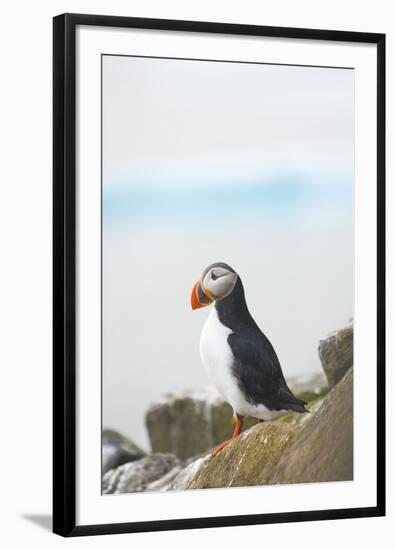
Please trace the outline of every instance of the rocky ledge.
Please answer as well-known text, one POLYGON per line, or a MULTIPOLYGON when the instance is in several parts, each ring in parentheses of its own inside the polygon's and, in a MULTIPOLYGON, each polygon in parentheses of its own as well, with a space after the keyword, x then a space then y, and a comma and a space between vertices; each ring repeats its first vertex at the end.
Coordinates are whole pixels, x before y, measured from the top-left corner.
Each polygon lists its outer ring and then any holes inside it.
POLYGON ((220 441, 229 437, 232 428, 229 423, 231 408, 212 392, 189 392, 181 396, 168 396, 151 407, 146 418, 153 453, 110 470, 103 476, 103 494, 110 494, 128 492, 182 490, 260 485, 353 480, 353 326, 351 324, 320 341, 319 352, 325 374, 289 381, 294 392, 308 400, 310 413, 289 415, 276 421, 253 425, 249 424, 239 437, 213 459, 206 453, 220 441))
POLYGON ((173 489, 197 489, 290 483, 298 483, 353 480, 353 450, 352 393, 353 375, 351 369, 339 384, 326 397, 311 404, 311 413, 304 415, 292 415, 280 421, 259 424, 247 430, 213 459, 209 455, 192 463, 176 477, 171 487, 173 489))

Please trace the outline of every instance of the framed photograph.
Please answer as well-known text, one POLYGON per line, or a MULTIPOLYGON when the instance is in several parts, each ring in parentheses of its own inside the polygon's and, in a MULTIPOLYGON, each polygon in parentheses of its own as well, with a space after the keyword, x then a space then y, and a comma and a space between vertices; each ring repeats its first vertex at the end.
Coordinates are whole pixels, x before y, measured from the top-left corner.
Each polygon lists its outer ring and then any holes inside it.
POLYGON ((384 34, 74 14, 54 17, 54 156, 53 161, 54 223, 53 437, 54 441, 53 532, 70 536, 378 516, 385 514, 385 38, 384 34))

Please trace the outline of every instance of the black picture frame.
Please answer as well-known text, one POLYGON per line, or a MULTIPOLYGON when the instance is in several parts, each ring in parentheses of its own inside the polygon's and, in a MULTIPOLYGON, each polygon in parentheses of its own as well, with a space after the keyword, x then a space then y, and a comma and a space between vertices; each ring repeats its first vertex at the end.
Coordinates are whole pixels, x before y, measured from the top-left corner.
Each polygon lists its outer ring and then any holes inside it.
POLYGON ((74 536, 245 525, 353 518, 385 515, 385 38, 385 34, 217 23, 79 14, 64 14, 53 18, 53 532, 63 536, 74 536), (86 25, 212 33, 236 35, 289 38, 377 44, 377 345, 377 505, 372 507, 266 514, 208 517, 173 520, 91 525, 76 525, 76 274, 76 91, 76 25, 86 25))

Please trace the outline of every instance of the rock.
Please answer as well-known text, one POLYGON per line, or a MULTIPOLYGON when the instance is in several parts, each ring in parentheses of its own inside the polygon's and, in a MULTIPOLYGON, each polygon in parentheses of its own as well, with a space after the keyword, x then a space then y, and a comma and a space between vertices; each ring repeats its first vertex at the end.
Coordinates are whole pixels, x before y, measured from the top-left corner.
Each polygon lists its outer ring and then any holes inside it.
POLYGON ((259 424, 242 433, 240 437, 213 459, 208 456, 197 460, 179 473, 172 484, 171 489, 196 489, 288 483, 351 480, 353 476, 353 450, 352 385, 352 368, 343 379, 324 397, 317 399, 310 407, 311 412, 304 414, 293 414, 278 421, 259 424))
POLYGON ((125 463, 140 459, 145 456, 145 452, 143 451, 131 441, 117 432, 107 429, 102 432, 102 469, 104 474, 111 469, 113 469, 125 463))
POLYGON ((183 490, 188 489, 190 484, 199 470, 204 467, 206 463, 210 460, 210 455, 205 456, 197 459, 189 464, 188 466, 181 470, 171 484, 168 490, 183 490))
POLYGON ((269 483, 273 469, 280 458, 285 447, 295 436, 298 430, 293 423, 283 423, 270 422, 270 423, 257 425, 244 432, 233 444, 227 447, 213 459, 208 456, 188 466, 187 471, 182 471, 174 482, 173 487, 180 489, 197 489, 231 487, 241 487, 255 485, 264 485, 269 483))
POLYGON ((162 482, 157 485, 159 487, 167 487, 167 481, 170 483, 176 476, 181 471, 182 465, 178 459, 173 455, 167 454, 154 454, 138 460, 124 464, 115 469, 109 471, 103 476, 102 489, 102 494, 114 494, 147 491, 151 486, 151 490, 159 490, 157 489, 152 489, 153 484, 162 478, 162 482), (172 476, 169 480, 163 480, 163 476, 173 471, 172 476))
POLYGON ((146 424, 150 439, 152 452, 171 453, 182 459, 198 454, 208 449, 212 443, 210 431, 208 427, 210 420, 210 410, 215 400, 215 395, 195 393, 187 393, 181 396, 169 395, 157 403, 151 406, 146 416, 146 424))
POLYGON ((339 481, 353 480, 353 369, 350 369, 342 379, 323 400, 320 408, 305 421, 293 445, 287 448, 277 465, 271 479, 271 483, 293 483, 339 481))
POLYGON ((330 334, 325 338, 320 340, 318 349, 320 359, 330 387, 335 386, 341 379, 353 364, 353 324, 352 322, 343 328, 330 334))
POLYGON ((182 465, 178 464, 162 477, 148 484, 145 490, 147 492, 151 491, 160 492, 167 491, 172 489, 176 478, 183 469, 182 465))

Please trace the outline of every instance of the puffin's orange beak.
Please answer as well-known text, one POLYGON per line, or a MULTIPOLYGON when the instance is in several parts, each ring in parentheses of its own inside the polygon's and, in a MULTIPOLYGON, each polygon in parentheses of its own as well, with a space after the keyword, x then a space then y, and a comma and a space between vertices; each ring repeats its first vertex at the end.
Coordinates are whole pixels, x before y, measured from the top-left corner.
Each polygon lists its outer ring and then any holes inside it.
POLYGON ((205 307, 209 305, 214 301, 210 296, 209 297, 202 287, 200 279, 194 286, 191 293, 191 305, 193 310, 205 307))

